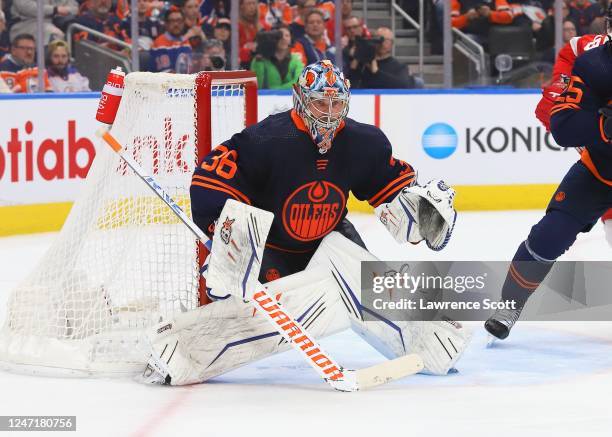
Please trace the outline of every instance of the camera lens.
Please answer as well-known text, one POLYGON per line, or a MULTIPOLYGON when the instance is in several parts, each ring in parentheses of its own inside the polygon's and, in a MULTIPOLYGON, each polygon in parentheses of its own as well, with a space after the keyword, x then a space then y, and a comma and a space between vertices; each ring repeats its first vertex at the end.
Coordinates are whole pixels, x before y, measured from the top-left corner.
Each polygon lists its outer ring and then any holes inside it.
POLYGON ((223 68, 225 64, 225 60, 220 56, 216 56, 214 55, 209 57, 212 65, 214 69, 221 69, 223 68))

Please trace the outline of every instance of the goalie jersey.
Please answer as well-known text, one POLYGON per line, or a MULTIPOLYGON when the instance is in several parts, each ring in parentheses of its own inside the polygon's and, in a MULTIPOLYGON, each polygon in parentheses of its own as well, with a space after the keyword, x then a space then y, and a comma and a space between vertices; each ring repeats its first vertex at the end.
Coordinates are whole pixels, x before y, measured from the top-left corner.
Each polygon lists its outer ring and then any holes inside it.
POLYGON ((576 59, 570 80, 562 94, 557 98, 551 112, 551 131, 558 144, 565 147, 575 147, 584 146, 585 150, 581 153, 581 160, 596 178, 606 184, 612 186, 612 139, 606 137, 603 128, 603 116, 598 113, 599 109, 612 103, 612 41, 584 53, 576 59))
POLYGON ((401 189, 416 182, 415 172, 410 165, 393 157, 390 143, 382 131, 374 126, 360 123, 348 118, 340 125, 329 152, 321 155, 310 137, 303 122, 293 110, 273 115, 233 136, 218 146, 197 166, 192 179, 191 194, 192 216, 199 227, 210 234, 226 200, 231 198, 274 213, 275 217, 265 247, 292 253, 308 253, 315 250, 323 237, 340 226, 347 212, 346 205, 351 190, 357 199, 366 200, 374 207, 393 199, 401 189))

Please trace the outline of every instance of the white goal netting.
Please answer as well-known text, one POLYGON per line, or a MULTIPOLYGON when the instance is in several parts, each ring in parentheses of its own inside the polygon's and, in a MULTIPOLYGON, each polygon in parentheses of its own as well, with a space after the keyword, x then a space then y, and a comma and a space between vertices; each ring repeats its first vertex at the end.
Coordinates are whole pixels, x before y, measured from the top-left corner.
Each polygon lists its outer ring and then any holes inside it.
MULTIPOLYGON (((133 172, 122 163, 117 155, 102 145, 98 145, 96 158, 84 183, 84 187, 56 241, 29 277, 12 292, 0 337, 0 361, 2 366, 21 371, 83 375, 123 373, 141 371, 148 355, 142 336, 144 330, 180 311, 192 310, 199 305, 199 285, 197 244, 191 233, 133 172)), ((195 117, 212 115, 212 144, 216 144, 244 127, 245 114, 244 87, 238 84, 212 85, 211 104, 195 110, 195 76, 145 73, 134 73, 127 76, 124 94, 112 133, 155 178, 158 182, 186 211, 190 211, 189 188, 198 153, 195 117)))

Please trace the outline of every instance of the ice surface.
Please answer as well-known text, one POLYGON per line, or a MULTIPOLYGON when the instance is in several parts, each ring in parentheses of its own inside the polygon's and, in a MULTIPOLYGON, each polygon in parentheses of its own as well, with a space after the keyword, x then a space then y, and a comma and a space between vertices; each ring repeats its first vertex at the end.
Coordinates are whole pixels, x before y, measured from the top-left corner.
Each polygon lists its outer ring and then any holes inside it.
MULTIPOLYGON (((548 436, 609 436, 612 432, 612 413, 609 402, 612 391, 612 323, 575 322, 571 323, 519 323, 508 340, 487 350, 485 335, 479 324, 475 324, 475 337, 459 366, 459 373, 443 377, 417 375, 370 391, 350 394, 331 391, 295 353, 290 351, 237 370, 204 384, 188 387, 142 386, 129 380, 91 379, 59 379, 25 376, 0 372, 0 415, 77 415, 77 432, 65 434, 84 436, 310 436, 314 435, 359 436, 548 436)), ((508 260, 542 213, 537 212, 460 213, 455 234, 448 248, 439 254, 420 246, 398 246, 371 215, 355 215, 351 218, 371 250, 382 259, 508 260)), ((5 301, 11 288, 34 267, 57 234, 0 238, 0 320, 4 320, 5 301)), ((327 350, 347 367, 360 368, 384 359, 352 333, 347 332, 321 341, 327 350)), ((581 235, 573 248, 562 258, 569 260, 610 260, 612 252, 605 242, 602 228, 599 223, 590 234, 581 235)))

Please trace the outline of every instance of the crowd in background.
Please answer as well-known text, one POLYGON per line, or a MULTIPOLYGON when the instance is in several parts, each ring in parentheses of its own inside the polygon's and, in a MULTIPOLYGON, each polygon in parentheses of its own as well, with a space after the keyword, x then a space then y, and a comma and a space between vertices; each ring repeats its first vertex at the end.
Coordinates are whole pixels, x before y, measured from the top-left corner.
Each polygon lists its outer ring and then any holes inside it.
MULTIPOLYGON (((241 68, 254 70, 261 88, 290 89, 304 66, 317 60, 342 58, 345 73, 356 88, 407 88, 422 87, 424 82, 410 74, 407 66, 392 56, 395 34, 388 28, 368 29, 361 19, 354 15, 352 0, 239 0, 238 57, 241 68), (336 53, 335 7, 341 7, 342 25, 341 43, 342 53, 336 53)), ((231 50, 230 0, 138 0, 138 45, 142 71, 192 73, 200 71, 228 69, 231 50)), ((64 92, 89 90, 88 80, 71 63, 70 46, 66 40, 67 26, 74 22, 90 29, 74 32, 73 41, 88 40, 129 57, 130 49, 112 40, 101 38, 98 32, 131 45, 130 0, 44 0, 44 38, 46 66, 44 74, 44 91, 64 92)), ((554 62, 554 33, 553 0, 451 0, 452 26, 461 30, 487 48, 490 29, 495 26, 520 26, 532 36, 543 61, 554 62)), ((38 71, 36 66, 37 0, 0 0, 0 92, 38 92, 38 71)), ((607 0, 565 0, 563 11, 563 32, 565 41, 576 35, 604 32, 604 16, 607 0)), ((426 0, 427 34, 433 53, 441 51, 443 0, 426 0)), ((418 0, 400 0, 399 4, 413 16, 418 16, 418 0)))

